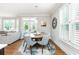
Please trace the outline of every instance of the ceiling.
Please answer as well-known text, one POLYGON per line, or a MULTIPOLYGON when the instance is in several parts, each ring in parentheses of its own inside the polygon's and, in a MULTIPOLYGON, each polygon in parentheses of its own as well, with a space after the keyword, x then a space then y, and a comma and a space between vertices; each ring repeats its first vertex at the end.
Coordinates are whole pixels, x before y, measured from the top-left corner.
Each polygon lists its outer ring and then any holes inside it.
POLYGON ((9 16, 14 15, 12 16, 17 16, 30 15, 38 15, 36 14, 45 15, 49 15, 51 12, 56 10, 56 6, 58 6, 54 3, 25 3, 27 4, 23 3, 24 4, 20 3, 16 3, 18 4, 12 3, 13 4, 9 3, 10 4, 6 3, 8 4, 2 4, 4 3, 0 4, 0 17, 2 15, 7 16, 8 15, 9 16))

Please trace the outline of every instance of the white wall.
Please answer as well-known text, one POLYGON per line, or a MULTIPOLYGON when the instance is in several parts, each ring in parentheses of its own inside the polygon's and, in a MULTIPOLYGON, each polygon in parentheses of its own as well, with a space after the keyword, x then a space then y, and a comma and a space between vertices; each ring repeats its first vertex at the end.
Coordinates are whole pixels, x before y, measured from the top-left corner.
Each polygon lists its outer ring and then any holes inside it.
POLYGON ((52 19, 48 16, 40 16, 42 17, 37 17, 38 24, 36 25, 38 26, 37 29, 39 32, 45 31, 49 31, 50 33, 51 29, 50 30, 51 26, 50 23, 51 25, 50 20, 52 19), (41 27, 41 21, 46 21, 47 23, 46 27, 41 27))
MULTIPOLYGON (((51 24, 50 20, 51 20, 50 16, 34 16, 35 17, 36 17, 38 23, 37 24, 37 31, 39 32, 48 31, 46 32, 51 32, 51 28, 50 30, 51 26, 50 24, 51 24), (41 27, 41 21, 46 21, 47 23, 46 27, 41 27)), ((23 31, 22 26, 23 20, 22 22, 22 17, 18 17, 19 21, 20 19, 19 23, 20 27, 19 25, 19 30, 22 31, 23 31)), ((25 16, 23 17, 27 17, 29 16, 25 16)), ((33 17, 33 16, 32 16, 32 17, 33 17)))
POLYGON ((59 25, 60 20, 59 15, 59 9, 65 4, 61 3, 57 5, 55 10, 53 14, 51 16, 51 26, 52 28, 52 21, 55 16, 57 19, 57 27, 55 29, 51 28, 52 35, 52 40, 59 40, 59 30, 60 28, 59 27, 60 23, 59 25))
POLYGON ((55 10, 51 15, 51 22, 50 20, 51 24, 51 35, 52 33, 51 37, 52 35, 52 40, 58 40, 59 38, 59 28, 60 30, 59 25, 60 25, 59 22, 60 22, 59 15, 59 9, 62 8, 60 7, 64 5, 64 3, 59 3, 61 4, 56 4, 55 10), (52 27, 52 21, 55 16, 57 19, 57 26, 54 30, 52 27))
MULTIPOLYGON (((57 11, 53 16, 52 14, 52 18, 53 20, 53 17, 56 17, 57 19, 57 26, 54 30, 52 27, 52 37, 53 39, 51 40, 58 40, 59 38, 59 11, 57 11)), ((51 23, 52 21, 51 19, 51 23)))

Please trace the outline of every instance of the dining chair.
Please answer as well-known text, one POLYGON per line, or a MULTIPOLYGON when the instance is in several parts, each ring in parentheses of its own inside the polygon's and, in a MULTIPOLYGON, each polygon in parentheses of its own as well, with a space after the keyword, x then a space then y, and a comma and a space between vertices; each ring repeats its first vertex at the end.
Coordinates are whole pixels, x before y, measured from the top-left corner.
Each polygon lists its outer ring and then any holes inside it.
POLYGON ((39 43, 42 47, 42 53, 43 55, 43 50, 44 46, 47 46, 48 48, 49 44, 49 36, 48 35, 44 35, 41 41, 38 42, 38 45, 39 43))
POLYGON ((30 51, 32 55, 32 46, 37 43, 34 41, 33 42, 30 36, 27 37, 24 37, 24 41, 23 46, 25 45, 23 53, 24 52, 25 52, 27 48, 30 48, 30 51))
POLYGON ((49 44, 49 47, 48 47, 51 54, 51 55, 55 55, 56 51, 56 48, 54 44, 49 44))

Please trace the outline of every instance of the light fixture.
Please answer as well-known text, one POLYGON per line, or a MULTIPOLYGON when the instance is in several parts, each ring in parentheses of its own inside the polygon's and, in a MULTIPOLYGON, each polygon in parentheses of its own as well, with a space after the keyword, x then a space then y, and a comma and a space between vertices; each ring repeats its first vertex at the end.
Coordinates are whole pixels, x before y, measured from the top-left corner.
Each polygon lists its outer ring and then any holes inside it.
POLYGON ((38 5, 33 6, 36 8, 38 8, 38 5))

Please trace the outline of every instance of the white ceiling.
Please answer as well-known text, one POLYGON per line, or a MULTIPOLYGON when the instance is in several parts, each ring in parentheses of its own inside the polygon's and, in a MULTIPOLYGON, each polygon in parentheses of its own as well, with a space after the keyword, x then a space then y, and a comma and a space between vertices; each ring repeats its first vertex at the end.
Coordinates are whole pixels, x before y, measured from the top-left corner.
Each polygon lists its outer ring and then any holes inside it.
POLYGON ((17 16, 24 15, 28 15, 41 14, 47 15, 51 13, 51 12, 55 10, 56 3, 55 5, 55 3, 51 4, 53 3, 48 4, 50 3, 31 3, 21 4, 23 3, 14 4, 8 3, 10 4, 0 4, 0 15, 6 15, 4 16, 11 15, 17 16))

